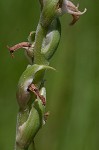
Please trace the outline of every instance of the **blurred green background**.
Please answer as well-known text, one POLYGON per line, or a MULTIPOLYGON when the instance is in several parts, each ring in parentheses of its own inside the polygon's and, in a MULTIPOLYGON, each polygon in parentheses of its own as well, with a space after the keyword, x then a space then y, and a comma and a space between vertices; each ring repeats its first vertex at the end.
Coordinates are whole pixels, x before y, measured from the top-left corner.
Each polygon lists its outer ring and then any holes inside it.
MULTIPOLYGON (((46 81, 47 93, 47 108, 50 112, 49 118, 45 126, 40 130, 35 139, 37 150, 99 150, 99 84, 99 18, 99 12, 98 14, 99 6, 99 1, 95 2, 94 0, 79 0, 81 1, 74 0, 75 5, 78 1, 80 4, 80 9, 82 10, 86 7, 88 10, 86 14, 82 16, 78 22, 73 26, 71 27, 68 25, 71 20, 72 19, 70 15, 65 15, 60 18, 62 26, 62 34, 60 44, 56 53, 51 61, 50 65, 56 68, 58 72, 48 71, 46 75, 47 83, 46 81)), ((28 62, 24 56, 24 51, 18 51, 15 55, 15 59, 11 59, 8 51, 6 45, 10 46, 22 41, 26 41, 30 31, 35 30, 38 22, 40 13, 39 8, 39 4, 37 0, 0 0, 0 69, 1 67, 0 74, 0 150, 13 150, 15 138, 15 134, 16 118, 18 108, 16 100, 16 89, 19 78, 27 66, 28 62)))

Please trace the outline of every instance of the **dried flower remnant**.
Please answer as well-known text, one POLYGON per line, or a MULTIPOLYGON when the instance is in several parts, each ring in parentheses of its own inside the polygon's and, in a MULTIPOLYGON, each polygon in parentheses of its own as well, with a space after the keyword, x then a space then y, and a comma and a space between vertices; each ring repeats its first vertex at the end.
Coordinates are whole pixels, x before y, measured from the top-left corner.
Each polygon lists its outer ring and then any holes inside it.
POLYGON ((28 42, 22 42, 20 43, 19 43, 11 47, 7 46, 7 48, 8 48, 10 52, 12 57, 14 56, 13 53, 17 50, 21 48, 27 49, 32 45, 28 42))
POLYGON ((79 5, 78 3, 76 7, 71 1, 67 0, 63 0, 63 2, 61 6, 58 10, 59 14, 61 15, 65 13, 68 13, 72 15, 73 17, 73 19, 71 23, 69 24, 71 25, 75 24, 75 23, 79 18, 80 16, 84 14, 87 10, 85 7, 84 11, 80 12, 82 11, 79 11, 78 7, 79 9, 79 5))
POLYGON ((36 96, 40 98, 44 106, 45 106, 46 102, 45 97, 44 96, 40 94, 39 90, 34 84, 30 84, 30 86, 28 88, 29 91, 33 92, 36 96))

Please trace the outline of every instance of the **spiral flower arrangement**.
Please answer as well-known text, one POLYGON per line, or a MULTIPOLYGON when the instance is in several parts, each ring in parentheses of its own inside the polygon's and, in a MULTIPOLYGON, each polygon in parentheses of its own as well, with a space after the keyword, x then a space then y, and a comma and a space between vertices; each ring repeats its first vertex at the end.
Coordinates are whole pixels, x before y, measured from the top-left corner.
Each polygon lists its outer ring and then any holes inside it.
POLYGON ((54 68, 49 66, 49 62, 52 57, 57 49, 58 46, 60 41, 61 33, 61 25, 59 19, 59 17, 66 13, 71 14, 73 17, 73 21, 69 24, 72 25, 79 19, 80 15, 84 14, 86 11, 86 9, 82 12, 78 10, 79 5, 75 6, 73 3, 68 0, 39 0, 41 7, 41 12, 39 22, 36 31, 32 31, 29 36, 27 42, 23 42, 15 45, 11 47, 8 47, 12 57, 14 52, 21 48, 25 48, 25 54, 29 61, 29 64, 26 69, 22 74, 19 80, 17 91, 17 101, 19 106, 19 110, 17 120, 16 139, 15 146, 15 150, 28 150, 30 146, 31 145, 32 145, 31 149, 35 149, 34 144, 34 139, 39 130, 46 122, 47 116, 48 118, 48 113, 45 113, 46 103, 46 89, 44 85, 44 77, 46 70, 50 69, 55 70, 54 68))

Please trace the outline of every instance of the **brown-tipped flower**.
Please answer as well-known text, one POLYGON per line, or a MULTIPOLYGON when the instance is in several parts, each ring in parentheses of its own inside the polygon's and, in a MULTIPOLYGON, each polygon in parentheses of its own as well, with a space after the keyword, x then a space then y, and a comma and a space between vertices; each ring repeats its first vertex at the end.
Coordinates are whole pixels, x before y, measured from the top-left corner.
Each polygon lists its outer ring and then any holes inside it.
POLYGON ((46 101, 46 100, 44 96, 40 94, 40 92, 38 88, 33 84, 30 84, 29 88, 28 86, 28 90, 32 91, 37 97, 39 97, 42 102, 42 103, 45 107, 46 101))
POLYGON ((62 2, 61 8, 59 8, 59 14, 61 14, 61 15, 65 13, 68 13, 72 15, 73 17, 73 19, 71 23, 69 24, 72 25, 78 20, 80 16, 84 14, 87 10, 85 7, 84 11, 80 12, 82 11, 79 11, 78 7, 79 9, 79 3, 76 7, 71 1, 67 0, 63 0, 63 4, 62 2))
POLYGON ((7 47, 9 50, 12 57, 14 57, 13 53, 17 50, 21 48, 27 49, 32 45, 28 42, 23 42, 19 43, 11 47, 7 46, 7 47))

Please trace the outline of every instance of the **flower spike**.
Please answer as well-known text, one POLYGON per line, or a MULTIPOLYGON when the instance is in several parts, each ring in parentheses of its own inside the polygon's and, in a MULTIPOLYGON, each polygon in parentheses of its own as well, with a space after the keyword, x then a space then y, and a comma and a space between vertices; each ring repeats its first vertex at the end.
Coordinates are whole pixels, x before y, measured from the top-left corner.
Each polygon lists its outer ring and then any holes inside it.
MULTIPOLYGON (((21 48, 25 49, 25 53, 31 65, 28 65, 26 69, 22 74, 19 80, 16 94, 17 100, 19 106, 19 110, 18 114, 16 135, 15 150, 29 150, 34 143, 33 142, 35 137, 39 130, 46 122, 48 115, 49 117, 49 112, 45 113, 46 105, 46 88, 44 87, 44 83, 43 83, 45 79, 44 76, 46 72, 47 69, 50 69, 55 70, 55 69, 49 66, 49 61, 55 52, 57 48, 60 41, 61 33, 61 25, 59 20, 59 16, 65 14, 63 13, 68 13, 72 15, 73 17, 71 24, 72 25, 79 19, 80 15, 84 14, 86 12, 86 8, 83 12, 79 11, 79 5, 75 6, 71 1, 67 0, 39 0, 41 7, 41 11, 40 18, 36 31, 32 31, 29 35, 28 40, 28 42, 22 42, 11 47, 8 47, 9 50, 12 57, 14 52, 21 48)), ((33 146, 34 148, 35 150, 35 146, 33 146)))

